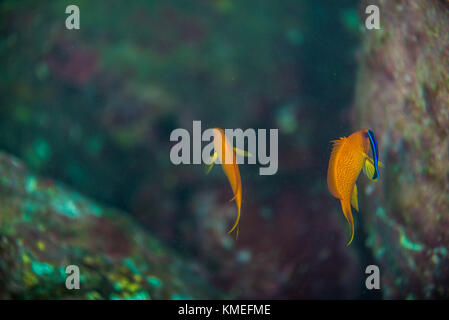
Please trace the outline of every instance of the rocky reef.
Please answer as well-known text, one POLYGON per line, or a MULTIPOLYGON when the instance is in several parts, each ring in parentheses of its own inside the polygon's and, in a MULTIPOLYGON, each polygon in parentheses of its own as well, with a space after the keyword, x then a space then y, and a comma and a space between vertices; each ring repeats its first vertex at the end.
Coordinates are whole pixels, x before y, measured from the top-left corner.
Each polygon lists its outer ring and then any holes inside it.
POLYGON ((30 173, 22 162, 13 157, 0 152, 0 299, 186 299, 217 298, 224 297, 204 280, 204 270, 197 264, 191 262, 165 246, 132 220, 128 214, 103 206, 52 180, 38 177, 30 173), (80 290, 68 290, 65 285, 66 279, 66 269, 67 265, 77 265, 80 270, 80 290))
POLYGON ((449 259, 448 255, 449 241, 449 2, 436 0, 396 1, 372 1, 380 7, 382 30, 366 31, 361 52, 355 102, 356 114, 355 126, 372 128, 380 141, 380 156, 385 165, 377 185, 366 185, 361 195, 370 200, 365 202, 369 207, 362 210, 363 223, 367 234, 366 245, 371 248, 380 266, 382 281, 382 291, 384 298, 404 298, 413 299, 449 297, 449 259))

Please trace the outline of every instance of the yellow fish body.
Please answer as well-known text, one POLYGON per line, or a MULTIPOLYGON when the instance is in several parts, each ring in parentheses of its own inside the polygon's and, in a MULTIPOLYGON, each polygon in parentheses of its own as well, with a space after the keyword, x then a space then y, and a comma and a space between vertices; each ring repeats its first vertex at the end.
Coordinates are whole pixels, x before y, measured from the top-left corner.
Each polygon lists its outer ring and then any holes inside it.
POLYGON ((343 213, 351 228, 351 238, 348 245, 352 242, 354 235, 354 223, 352 213, 351 206, 358 211, 357 188, 356 181, 362 169, 370 179, 377 181, 379 175, 377 165, 383 166, 381 162, 378 162, 378 151, 377 142, 375 137, 371 130, 365 129, 355 132, 348 137, 344 137, 333 141, 333 147, 329 162, 327 177, 327 181, 329 190, 332 195, 340 200, 343 213), (374 158, 374 160, 367 155, 369 151, 370 147, 374 158))
MULTIPOLYGON (((233 232, 239 223, 240 215, 241 211, 242 193, 242 186, 239 168, 237 162, 235 151, 233 150, 240 151, 240 150, 233 148, 226 137, 225 132, 220 128, 213 128, 215 153, 212 156, 212 162, 208 168, 208 172, 209 172, 216 160, 219 158, 224 172, 231 186, 234 196, 230 201, 235 200, 237 208, 237 217, 235 222, 232 228, 227 232, 229 233, 233 232)), ((238 235, 238 227, 237 229, 237 237, 238 235)))

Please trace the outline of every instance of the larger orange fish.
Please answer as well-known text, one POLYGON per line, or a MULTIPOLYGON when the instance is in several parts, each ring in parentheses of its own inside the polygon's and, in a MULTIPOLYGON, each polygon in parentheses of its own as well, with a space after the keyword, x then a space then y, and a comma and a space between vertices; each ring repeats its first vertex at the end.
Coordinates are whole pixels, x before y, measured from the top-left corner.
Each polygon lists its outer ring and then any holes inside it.
POLYGON ((223 129, 219 128, 213 128, 215 153, 212 156, 212 160, 207 172, 209 172, 216 160, 220 159, 223 170, 231 186, 234 196, 230 201, 235 200, 237 208, 237 217, 233 226, 228 233, 233 232, 237 227, 237 238, 238 236, 238 226, 240 217, 242 197, 242 186, 239 168, 237 163, 235 151, 247 155, 244 151, 232 147, 227 138, 223 129))
POLYGON ((365 129, 355 132, 348 137, 344 137, 333 141, 333 147, 329 162, 327 177, 327 181, 329 190, 332 195, 340 200, 343 213, 351 228, 351 238, 348 245, 352 242, 354 235, 354 224, 351 206, 358 212, 358 205, 356 181, 362 169, 370 179, 376 181, 379 176, 378 166, 384 166, 378 160, 378 146, 374 134, 371 130, 365 129), (374 159, 368 156, 370 147, 374 159))

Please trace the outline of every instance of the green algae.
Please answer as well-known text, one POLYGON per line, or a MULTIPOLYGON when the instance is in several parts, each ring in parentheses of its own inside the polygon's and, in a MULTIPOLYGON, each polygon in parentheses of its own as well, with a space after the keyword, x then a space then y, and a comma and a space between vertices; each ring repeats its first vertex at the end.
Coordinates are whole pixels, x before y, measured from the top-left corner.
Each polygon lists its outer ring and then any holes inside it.
MULTIPOLYGON (((399 234, 399 243, 400 243, 402 247, 406 248, 407 250, 416 251, 421 251, 425 248, 424 247, 423 245, 418 243, 414 243, 407 237, 405 232, 403 228, 387 217, 385 210, 381 207, 378 207, 376 211, 376 215, 380 217, 386 224, 393 228, 398 230, 399 234)), ((384 248, 377 252, 379 253, 378 257, 380 258, 384 253, 384 248)))
POLYGON ((148 300, 150 299, 150 295, 145 291, 142 291, 138 292, 133 295, 128 296, 127 299, 132 300, 148 300))
POLYGON ((51 275, 54 271, 55 270, 53 266, 49 264, 44 262, 40 262, 35 260, 31 262, 31 266, 32 270, 37 276, 50 275, 51 275))
POLYGON ((103 211, 100 206, 96 205, 95 203, 91 203, 89 207, 90 213, 97 217, 102 217, 102 215, 103 211))
POLYGON ((158 287, 162 286, 162 281, 158 278, 154 276, 148 276, 146 279, 151 286, 158 287))
POLYGON ((34 192, 36 190, 37 186, 37 181, 36 177, 30 175, 26 181, 26 191, 30 193, 34 192))
POLYGON ((192 300, 192 298, 191 297, 179 294, 175 294, 171 296, 171 300, 192 300))
POLYGON ((130 270, 131 271, 135 274, 136 274, 140 275, 141 273, 139 269, 136 266, 132 258, 126 258, 124 261, 124 263, 130 270))
POLYGON ((422 244, 416 243, 411 242, 407 237, 404 231, 401 228, 400 233, 400 235, 399 240, 401 245, 405 248, 412 251, 422 251, 424 247, 422 244))
POLYGON ((125 294, 121 296, 113 294, 110 297, 111 300, 149 300, 151 299, 149 294, 148 293, 144 291, 141 291, 134 294, 125 294))
POLYGON ((55 198, 52 204, 55 211, 72 219, 76 219, 80 217, 82 215, 81 214, 74 201, 70 199, 65 199, 55 198))
POLYGON ((96 291, 91 291, 93 292, 89 292, 86 294, 86 298, 89 300, 99 300, 103 298, 100 293, 96 291))

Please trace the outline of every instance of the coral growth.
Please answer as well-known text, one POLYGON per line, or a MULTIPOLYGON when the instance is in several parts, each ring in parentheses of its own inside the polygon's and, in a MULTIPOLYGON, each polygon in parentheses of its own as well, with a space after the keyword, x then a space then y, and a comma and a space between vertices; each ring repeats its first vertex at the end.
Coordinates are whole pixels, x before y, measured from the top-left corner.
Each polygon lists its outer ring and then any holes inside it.
POLYGON ((25 299, 182 299, 218 298, 223 296, 204 281, 204 269, 173 252, 130 219, 129 215, 100 205, 52 180, 37 177, 29 172, 22 162, 1 152, 0 160, 0 299, 14 298, 25 299), (80 290, 68 290, 65 284, 67 276, 65 268, 70 265, 77 265, 80 270, 80 290))

